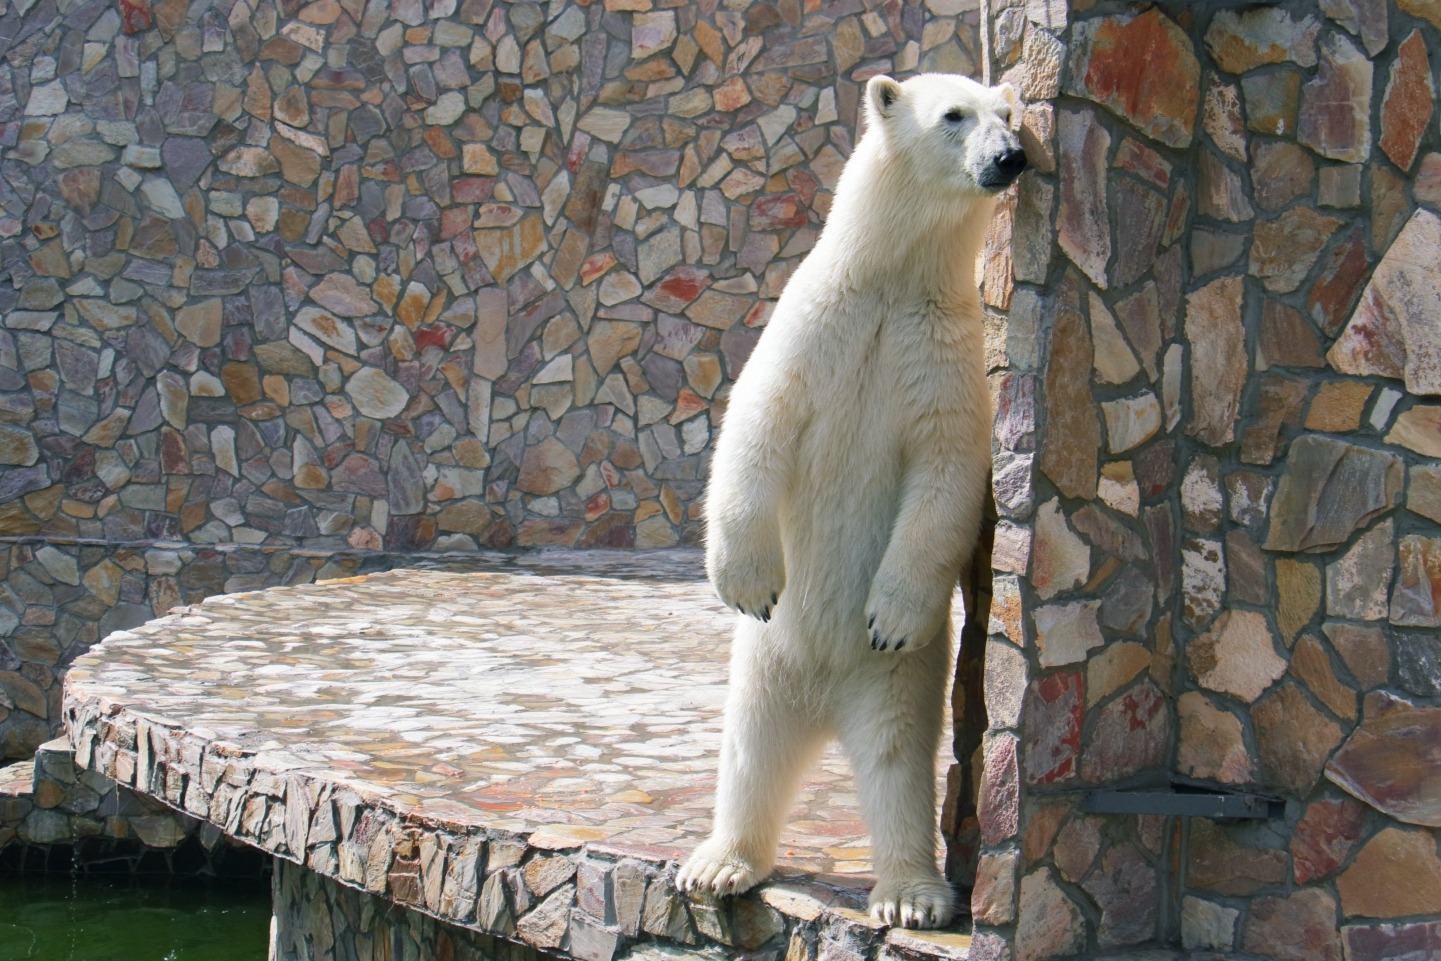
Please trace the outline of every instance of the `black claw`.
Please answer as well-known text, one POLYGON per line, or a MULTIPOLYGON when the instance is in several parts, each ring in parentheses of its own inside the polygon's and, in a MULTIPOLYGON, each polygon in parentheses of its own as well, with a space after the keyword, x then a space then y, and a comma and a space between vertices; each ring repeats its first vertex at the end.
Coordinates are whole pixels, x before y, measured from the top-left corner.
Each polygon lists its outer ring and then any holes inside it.
POLYGON ((878 650, 879 639, 876 632, 872 631, 871 636, 871 646, 872 650, 878 650))
POLYGON ((774 606, 778 601, 778 592, 773 592, 771 599, 771 605, 774 606))
POLYGON ((869 629, 873 629, 875 625, 875 615, 869 615, 867 624, 869 629))
POLYGON ((895 646, 895 651, 899 651, 907 644, 907 639, 903 638, 897 642, 895 646))
POLYGON ((743 615, 748 615, 744 607, 738 604, 736 606, 738 611, 743 615))

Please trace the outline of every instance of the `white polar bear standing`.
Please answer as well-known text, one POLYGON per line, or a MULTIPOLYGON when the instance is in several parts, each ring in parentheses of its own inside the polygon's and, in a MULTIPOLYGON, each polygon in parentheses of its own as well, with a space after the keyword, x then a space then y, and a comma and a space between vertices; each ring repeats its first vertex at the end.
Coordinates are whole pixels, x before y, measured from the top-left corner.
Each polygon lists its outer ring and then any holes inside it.
POLYGON ((714 456, 707 498, 707 570, 723 601, 743 614, 734 637, 713 833, 683 865, 677 886, 726 894, 744 891, 770 874, 785 814, 810 763, 829 738, 838 737, 855 771, 878 879, 869 901, 873 916, 910 927, 943 926, 955 912, 954 894, 937 868, 935 766, 951 664, 950 601, 976 536, 989 468, 991 418, 975 265, 997 193, 1018 177, 1026 161, 1009 121, 1015 93, 957 76, 930 73, 902 82, 875 76, 865 88, 866 131, 841 176, 828 222, 813 251, 796 271, 733 392, 714 456))

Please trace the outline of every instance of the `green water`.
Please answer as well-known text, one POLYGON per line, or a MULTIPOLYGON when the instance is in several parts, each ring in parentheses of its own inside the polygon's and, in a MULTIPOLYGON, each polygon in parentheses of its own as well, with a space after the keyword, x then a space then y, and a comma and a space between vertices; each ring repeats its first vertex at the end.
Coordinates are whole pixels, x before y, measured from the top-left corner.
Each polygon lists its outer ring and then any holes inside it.
POLYGON ((270 912, 269 886, 263 882, 210 884, 198 880, 137 882, 92 877, 22 876, 0 874, 0 961, 266 961, 270 912))

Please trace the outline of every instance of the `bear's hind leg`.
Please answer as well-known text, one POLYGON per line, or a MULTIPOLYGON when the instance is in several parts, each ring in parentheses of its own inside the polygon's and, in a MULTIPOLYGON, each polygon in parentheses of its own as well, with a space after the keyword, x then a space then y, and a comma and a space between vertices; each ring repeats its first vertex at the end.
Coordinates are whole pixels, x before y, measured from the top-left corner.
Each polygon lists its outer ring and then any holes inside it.
MULTIPOLYGON (((825 732, 795 699, 796 686, 782 681, 773 670, 755 661, 763 656, 753 652, 733 658, 717 786, 714 825, 711 836, 687 859, 677 875, 676 888, 685 891, 710 891, 721 896, 743 892, 766 878, 773 867, 784 818, 806 772, 824 742, 825 732)), ((743 621, 739 631, 760 644, 776 644, 776 639, 759 637, 776 628, 743 621)))
POLYGON ((936 865, 937 818, 935 762, 939 742, 949 647, 944 634, 913 654, 880 655, 859 672, 855 685, 845 692, 845 702, 837 705, 840 738, 853 766, 863 813, 871 834, 873 864, 878 880, 870 896, 870 911, 877 920, 910 928, 943 927, 955 914, 955 895, 936 865))

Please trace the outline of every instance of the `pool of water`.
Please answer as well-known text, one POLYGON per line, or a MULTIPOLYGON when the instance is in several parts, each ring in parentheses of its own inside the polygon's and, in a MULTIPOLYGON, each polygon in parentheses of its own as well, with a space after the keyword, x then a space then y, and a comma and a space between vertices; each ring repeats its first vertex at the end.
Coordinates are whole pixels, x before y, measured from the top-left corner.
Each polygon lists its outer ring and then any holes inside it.
POLYGON ((99 877, 25 876, 0 874, 0 959, 7 961, 266 961, 271 906, 267 882, 223 883, 192 879, 147 881, 113 880, 99 877))

